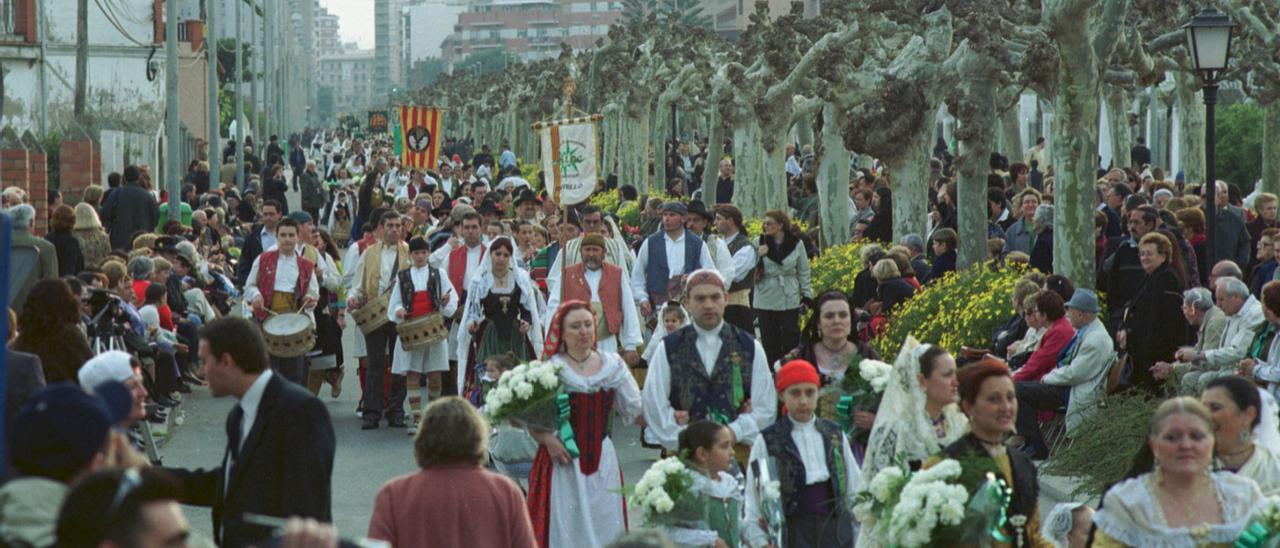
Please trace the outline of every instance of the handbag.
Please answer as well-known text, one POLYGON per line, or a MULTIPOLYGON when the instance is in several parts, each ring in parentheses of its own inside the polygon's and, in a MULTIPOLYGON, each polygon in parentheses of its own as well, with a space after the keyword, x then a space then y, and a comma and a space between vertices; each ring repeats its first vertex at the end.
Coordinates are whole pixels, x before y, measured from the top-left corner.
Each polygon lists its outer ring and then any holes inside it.
POLYGON ((1127 351, 1118 358, 1112 365, 1110 369, 1107 373, 1106 394, 1111 395, 1116 393, 1130 386, 1132 377, 1133 367, 1132 361, 1127 351))

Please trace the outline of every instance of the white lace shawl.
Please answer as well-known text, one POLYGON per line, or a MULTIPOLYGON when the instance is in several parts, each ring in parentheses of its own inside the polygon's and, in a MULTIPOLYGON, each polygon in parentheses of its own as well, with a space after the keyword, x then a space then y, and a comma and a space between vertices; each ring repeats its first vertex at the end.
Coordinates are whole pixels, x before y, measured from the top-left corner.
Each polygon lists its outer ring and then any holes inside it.
POLYGON ((943 410, 945 435, 940 441, 932 422, 925 412, 926 397, 917 379, 920 369, 919 358, 930 346, 921 344, 912 337, 907 337, 894 365, 894 376, 886 388, 868 442, 862 468, 863 485, 867 485, 881 469, 892 464, 895 458, 901 456, 911 460, 926 458, 937 453, 944 447, 964 435, 968 430, 968 420, 955 405, 949 405, 943 410))
MULTIPOLYGON (((1154 493, 1155 481, 1152 472, 1118 483, 1107 492, 1102 507, 1094 515, 1094 522, 1099 529, 1125 545, 1149 548, 1193 548, 1199 545, 1189 528, 1170 528, 1154 493)), ((1253 480, 1228 472, 1212 472, 1211 477, 1223 516, 1223 523, 1209 526, 1209 533, 1198 542, 1232 544, 1248 525, 1253 514, 1263 500, 1263 496, 1253 480)))

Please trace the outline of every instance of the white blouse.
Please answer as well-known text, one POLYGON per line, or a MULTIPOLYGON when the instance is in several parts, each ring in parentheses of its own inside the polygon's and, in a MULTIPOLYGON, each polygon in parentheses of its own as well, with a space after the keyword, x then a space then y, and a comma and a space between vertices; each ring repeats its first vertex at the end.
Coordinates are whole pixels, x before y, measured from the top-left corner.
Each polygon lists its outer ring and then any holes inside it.
POLYGON ((1222 513, 1223 523, 1209 525, 1204 536, 1194 536, 1190 528, 1171 528, 1155 495, 1155 479, 1151 472, 1116 484, 1106 493, 1102 507, 1093 515, 1094 524, 1102 531, 1124 545, 1154 548, 1193 548, 1204 543, 1232 544, 1249 524, 1251 516, 1263 501, 1263 496, 1254 480, 1229 472, 1212 472, 1211 478, 1222 513))

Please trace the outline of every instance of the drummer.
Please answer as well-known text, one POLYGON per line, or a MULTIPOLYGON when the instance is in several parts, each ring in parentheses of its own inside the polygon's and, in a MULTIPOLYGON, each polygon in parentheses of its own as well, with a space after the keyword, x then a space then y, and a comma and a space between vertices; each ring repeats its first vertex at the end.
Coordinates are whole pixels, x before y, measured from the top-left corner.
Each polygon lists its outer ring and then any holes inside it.
MULTIPOLYGON (((367 248, 351 267, 355 282, 347 300, 350 310, 357 310, 363 306, 370 306, 392 290, 398 272, 409 268, 410 253, 408 247, 402 240, 401 216, 389 211, 379 218, 380 240, 367 248)), ((391 374, 390 396, 384 409, 382 398, 384 374, 398 334, 393 325, 387 324, 364 335, 368 354, 362 416, 363 420, 362 429, 367 430, 377 429, 384 415, 392 428, 405 428, 403 405, 406 391, 404 376, 391 374)))
MULTIPOLYGON (((428 264, 430 254, 429 245, 423 237, 415 236, 408 242, 413 264, 411 268, 400 272, 393 287, 388 307, 388 318, 397 324, 434 314, 451 317, 459 306, 459 299, 444 271, 428 264)), ((442 394, 442 374, 449 370, 448 342, 446 338, 411 351, 405 351, 402 338, 396 342, 391 372, 395 375, 405 375, 407 386, 416 390, 408 398, 412 416, 408 435, 416 434, 422 407, 421 375, 426 375, 428 401, 437 400, 442 394)))
MULTIPOLYGON (((251 304, 254 316, 260 322, 265 322, 270 315, 302 312, 309 316, 318 302, 318 284, 315 277, 315 263, 301 256, 299 252, 299 225, 296 220, 287 218, 278 223, 276 233, 276 247, 260 254, 254 261, 246 282, 245 297, 251 304)), ((287 380, 305 386, 306 374, 304 356, 282 357, 270 355, 270 366, 287 380)))

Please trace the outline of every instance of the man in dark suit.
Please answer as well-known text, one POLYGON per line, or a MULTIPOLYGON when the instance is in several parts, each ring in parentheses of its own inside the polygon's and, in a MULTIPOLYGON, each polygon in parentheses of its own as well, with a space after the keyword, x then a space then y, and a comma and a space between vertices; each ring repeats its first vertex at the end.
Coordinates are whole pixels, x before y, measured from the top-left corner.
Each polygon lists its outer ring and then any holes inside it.
POLYGON ((100 213, 102 223, 106 226, 110 236, 112 249, 131 249, 133 235, 137 232, 152 232, 157 225, 159 218, 159 209, 154 196, 140 184, 141 171, 137 166, 131 165, 124 169, 124 184, 104 198, 100 213))
POLYGON ((182 480, 186 504, 211 506, 215 539, 222 546, 242 546, 271 537, 272 529, 246 523, 244 517, 248 513, 279 517, 300 516, 327 522, 331 520, 331 480, 335 448, 334 430, 324 405, 304 389, 268 371, 265 344, 257 327, 244 318, 222 317, 200 329, 199 352, 204 376, 214 397, 231 395, 239 401, 227 419, 228 446, 220 466, 211 470, 170 470, 182 480))
POLYGON ((276 245, 276 226, 282 218, 283 207, 278 201, 268 199, 263 201, 261 216, 262 222, 253 226, 250 232, 246 237, 236 270, 236 278, 237 286, 244 287, 246 283, 255 259, 264 251, 268 250, 276 245))
POLYGON ((1145 144, 1145 139, 1142 137, 1137 137, 1135 145, 1131 148, 1130 155, 1130 165, 1133 169, 1142 170, 1144 166, 1151 165, 1151 160, 1152 152, 1145 144))

